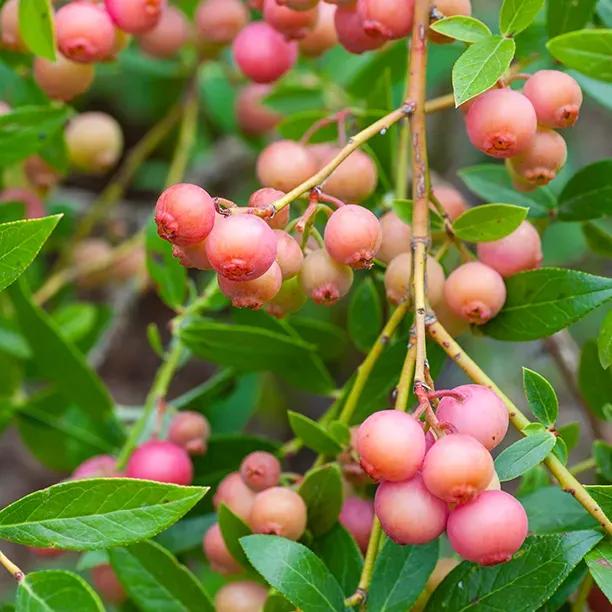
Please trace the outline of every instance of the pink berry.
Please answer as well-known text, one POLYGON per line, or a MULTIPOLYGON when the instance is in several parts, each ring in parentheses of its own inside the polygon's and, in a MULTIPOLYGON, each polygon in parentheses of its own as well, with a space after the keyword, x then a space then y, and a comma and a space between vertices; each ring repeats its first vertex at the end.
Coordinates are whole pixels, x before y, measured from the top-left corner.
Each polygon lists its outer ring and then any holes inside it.
POLYGON ((88 63, 102 60, 110 55, 115 44, 116 35, 114 26, 106 10, 102 7, 84 0, 74 0, 58 10, 55 16, 55 26, 58 48, 67 59, 77 62, 88 63))
POLYGON ((58 52, 55 63, 42 57, 35 57, 33 64, 33 75, 37 84, 49 98, 64 101, 68 101, 88 90, 94 80, 94 65, 74 62, 67 59, 58 52))
POLYGON ((444 397, 440 402, 436 413, 439 420, 453 426, 458 433, 470 435, 475 438, 490 451, 499 445, 506 434, 509 423, 508 411, 502 401, 489 389, 481 385, 467 384, 452 389, 453 396, 444 397))
POLYGON ((116 459, 109 455, 100 455, 89 458, 78 466, 71 475, 71 479, 99 478, 112 477, 117 476, 116 459))
POLYGON ((497 315, 504 305, 506 298, 506 288, 502 277, 496 270, 480 262, 468 262, 455 269, 447 278, 444 289, 444 297, 451 311, 464 320, 476 324, 483 324, 497 315))
POLYGON ((203 241, 211 232, 215 223, 215 206, 212 198, 205 190, 193 184, 179 183, 168 188, 160 195, 155 208, 155 219, 160 237, 179 246, 187 246, 203 241))
POLYGON ((237 581, 226 584, 220 588, 215 597, 215 612, 257 612, 262 611, 268 595, 268 590, 261 584, 251 581, 237 581))
POLYGON ((427 453, 432 446, 433 446, 436 441, 436 437, 433 434, 431 430, 429 430, 425 432, 425 453, 427 453))
POLYGON ((421 466, 425 452, 425 437, 422 427, 411 415, 395 410, 383 410, 372 414, 359 427, 357 439, 357 449, 362 467, 374 480, 395 482, 412 478, 421 466))
POLYGON ((297 58, 297 47, 295 43, 286 40, 283 35, 264 22, 255 22, 244 27, 236 37, 233 43, 233 53, 235 61, 243 74, 248 78, 258 83, 270 83, 276 80, 291 69, 297 58))
POLYGON ((201 455, 206 452, 208 439, 210 435, 210 426, 206 418, 198 412, 192 411, 180 411, 171 420, 168 433, 168 440, 173 443, 185 449, 189 454, 196 455, 201 455))
POLYGON ((336 45, 338 41, 334 20, 335 12, 335 7, 324 3, 319 3, 319 17, 317 23, 314 28, 307 33, 299 42, 300 51, 305 55, 311 57, 317 57, 336 45))
POLYGON ((293 237, 283 230, 274 230, 277 240, 277 251, 276 260, 281 270, 283 280, 291 278, 297 275, 300 271, 302 267, 304 258, 299 244, 293 237))
POLYGON ((296 187, 316 173, 316 162, 307 147, 300 143, 289 140, 281 140, 268 145, 259 155, 256 169, 259 180, 264 186, 287 192, 296 187))
POLYGON ((446 503, 433 495, 426 487, 420 474, 416 474, 412 479, 399 482, 382 482, 377 489, 375 499, 375 511, 385 533, 395 542, 402 545, 414 545, 427 543, 436 538, 443 533, 446 527, 448 512, 446 503))
POLYGON ((468 435, 458 433, 443 436, 435 443, 425 456, 422 469, 424 483, 432 494, 450 503, 465 503, 487 487, 493 475, 493 461, 489 452, 479 441, 468 435))
POLYGON ((254 533, 267 534, 272 534, 294 540, 298 540, 303 534, 306 528, 307 518, 307 508, 301 497, 291 489, 275 486, 260 492, 256 495, 250 515, 250 524, 254 533))
POLYGON ((468 209, 466 201, 458 190, 451 186, 443 185, 438 185, 432 190, 435 197, 440 203, 451 220, 455 219, 468 209))
POLYGON ((271 92, 271 85, 251 83, 241 89, 236 99, 235 111, 238 124, 241 130, 247 134, 255 136, 265 134, 273 129, 279 122, 282 118, 282 115, 275 111, 271 107, 264 105, 263 98, 271 92))
POLYGON ((535 135, 537 126, 537 120, 535 111, 529 99, 522 94, 507 88, 489 90, 477 98, 471 106, 466 116, 466 125, 469 139, 476 148, 490 156, 498 158, 506 158, 514 156, 527 148, 535 135))
POLYGON ((245 308, 253 310, 258 310, 267 302, 274 298, 280 289, 282 284, 283 277, 280 266, 274 261, 265 273, 252 280, 242 281, 234 281, 219 275, 218 279, 219 287, 222 292, 226 297, 230 298, 233 306, 237 308, 245 308))
POLYGON ((357 5, 357 9, 362 21, 364 29, 368 34, 380 35, 388 39, 397 39, 406 37, 411 33, 413 20, 414 4, 414 0, 358 0, 357 5))
MULTIPOLYGON (((445 17, 460 16, 470 16, 472 12, 471 0, 435 0, 434 5, 436 10, 445 17)), ((440 44, 451 43, 454 39, 443 35, 430 29, 428 32, 428 36, 431 41, 440 44)))
POLYGON ((232 42, 249 21, 249 12, 241 0, 202 0, 198 6, 195 17, 196 28, 199 37, 207 43, 228 44, 232 42))
MULTIPOLYGON (((285 193, 276 189, 268 187, 264 187, 257 190, 251 195, 248 202, 248 206, 253 208, 264 209, 268 208, 272 203, 283 197, 285 193)), ((287 224, 289 220, 289 205, 285 207, 266 220, 269 226, 273 229, 283 229, 287 224)))
POLYGON ((281 473, 281 465, 279 461, 275 456, 268 452, 262 451, 254 451, 246 456, 243 460, 240 467, 240 472, 242 479, 246 485, 254 491, 258 492, 277 485, 279 481, 281 473))
POLYGON ((90 571, 92 581, 95 588, 102 596, 105 601, 112 604, 120 604, 126 600, 127 596, 112 567, 108 564, 104 564, 93 568, 90 571))
MULTIPOLYGON (((360 203, 367 199, 375 190, 378 180, 378 171, 375 163, 368 154, 360 150, 356 150, 343 161, 324 182, 322 187, 324 191, 348 203, 360 203)), ((338 155, 339 148, 331 147, 323 159, 323 166, 338 155)))
POLYGON ((467 321, 453 312, 448 305, 445 299, 442 299, 435 309, 435 315, 440 323, 452 337, 458 337, 469 330, 469 325, 467 321))
POLYGON ((523 92, 533 105, 540 125, 551 128, 564 128, 571 127, 578 119, 583 98, 580 86, 571 76, 556 70, 540 70, 529 77, 525 84, 523 92))
POLYGON ((0 42, 3 47, 12 51, 22 53, 28 50, 21 36, 19 26, 19 0, 7 0, 0 9, 0 42))
POLYGON ((125 32, 133 34, 141 34, 149 31, 156 27, 166 9, 166 0, 105 0, 106 9, 113 21, 119 28, 125 32))
POLYGON ((5 102, 0 100, 0 116, 7 114, 11 112, 11 108, 9 104, 5 102))
POLYGON ((567 158, 567 147, 564 138, 553 130, 546 128, 539 128, 530 145, 519 154, 511 158, 507 162, 511 167, 514 175, 530 185, 537 186, 544 185, 555 179, 560 169, 565 165, 567 158))
POLYGON ((240 565, 231 554, 226 545, 220 528, 218 523, 214 523, 206 532, 203 539, 203 551, 210 564, 213 571, 226 575, 236 574, 241 572, 242 569, 240 565))
POLYGON ((510 234, 500 240, 478 244, 478 256, 481 261, 505 277, 511 276, 519 272, 539 267, 543 258, 540 237, 537 231, 528 221, 524 221, 510 234))
POLYGON ((150 440, 137 448, 130 458, 126 470, 126 477, 131 478, 144 479, 181 485, 190 485, 193 479, 193 467, 187 452, 179 446, 170 442, 161 440, 150 440))
POLYGON ((264 0, 263 9, 263 16, 265 21, 271 26, 289 39, 299 39, 304 37, 307 33, 313 29, 316 24, 318 17, 318 8, 316 7, 307 10, 297 11, 286 7, 278 3, 277 0, 264 0))
POLYGON ((520 502, 511 495, 502 491, 486 491, 470 502, 459 506, 450 513, 447 528, 448 537, 454 550, 465 559, 483 565, 492 565, 508 561, 522 545, 528 533, 528 519, 525 511, 520 502))
POLYGON ((0 191, 0 204, 5 203, 13 203, 11 202, 23 203, 25 210, 25 214, 26 218, 37 218, 45 216, 46 212, 45 205, 38 195, 33 191, 23 188, 16 187, 12 188, 8 188, 0 191))
POLYGON ((276 257, 276 237, 273 231, 262 219, 254 215, 246 214, 236 214, 221 220, 217 223, 206 241, 206 254, 212 266, 221 276, 234 281, 244 281, 253 280, 261 276, 270 268, 276 257))
POLYGON ((206 254, 206 249, 205 240, 191 245, 184 246, 172 245, 172 254, 184 267, 202 270, 211 270, 213 269, 206 254))
POLYGON ((274 298, 267 303, 264 307, 268 313, 277 318, 282 318, 288 314, 298 311, 305 303, 307 298, 297 277, 293 277, 283 282, 279 291, 274 298))
POLYGON ((399 254, 411 252, 411 242, 412 234, 410 225, 402 221, 393 211, 389 211, 382 216, 379 220, 382 232, 382 239, 381 246, 376 257, 387 264, 399 254))
POLYGON ((172 6, 168 6, 155 27, 141 35, 138 40, 140 48, 149 55, 156 58, 168 58, 173 56, 186 44, 190 37, 190 24, 182 11, 172 6))
POLYGON ((374 510, 372 501, 352 496, 345 499, 338 520, 353 537, 361 550, 365 554, 368 546, 374 515, 374 510))
POLYGON ((381 47, 387 40, 384 36, 371 30, 367 33, 361 18, 354 5, 338 5, 335 15, 335 26, 339 42, 346 50, 352 53, 358 54, 381 47))
POLYGON ((354 426, 350 428, 350 444, 349 448, 340 453, 337 458, 339 464, 342 470, 343 475, 347 482, 356 486, 360 486, 373 483, 373 481, 366 473, 360 463, 357 453, 358 426, 354 426))
POLYGON ((243 481, 238 472, 232 472, 225 477, 219 484, 213 498, 213 505, 217 510, 221 503, 225 504, 232 512, 248 523, 255 498, 255 494, 243 481))
POLYGON ((300 282, 306 294, 316 303, 326 305, 332 305, 349 292, 353 281, 353 272, 350 267, 340 263, 330 257, 325 249, 318 249, 306 255, 300 274, 300 282))
MULTIPOLYGON (((384 280, 387 297, 392 304, 399 304, 412 298, 412 256, 410 252, 405 252, 397 256, 389 263, 385 272, 384 280)), ((426 294, 428 302, 434 307, 442 301, 445 281, 444 270, 438 261, 432 257, 428 256, 426 266, 426 294)))

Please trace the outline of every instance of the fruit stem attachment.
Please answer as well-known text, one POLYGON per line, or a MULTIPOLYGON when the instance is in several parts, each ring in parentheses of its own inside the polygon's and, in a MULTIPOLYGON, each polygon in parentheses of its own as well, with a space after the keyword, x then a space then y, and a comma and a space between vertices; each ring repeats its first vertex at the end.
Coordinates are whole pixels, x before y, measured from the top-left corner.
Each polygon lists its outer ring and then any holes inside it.
MULTIPOLYGON (((474 382, 490 389, 500 398, 508 410, 511 422, 516 429, 523 434, 526 427, 531 424, 529 420, 512 401, 463 350, 442 325, 432 317, 428 327, 429 335, 474 382)), ((604 529, 608 535, 612 535, 612 523, 599 505, 591 496, 585 488, 559 460, 551 453, 543 462, 556 479, 563 490, 571 494, 596 520, 604 529)))
POLYGON ((17 582, 21 582, 25 577, 25 573, 15 564, 0 550, 0 564, 5 568, 8 573, 12 575, 17 582))

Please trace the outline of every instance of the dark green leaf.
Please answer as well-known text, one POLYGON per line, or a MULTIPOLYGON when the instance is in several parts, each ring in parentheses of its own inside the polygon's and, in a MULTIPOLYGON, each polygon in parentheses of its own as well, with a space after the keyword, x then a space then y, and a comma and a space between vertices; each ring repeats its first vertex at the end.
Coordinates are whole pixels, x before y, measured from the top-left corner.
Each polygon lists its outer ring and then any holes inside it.
POLYGON ((558 400, 555 392, 551 384, 542 376, 536 372, 527 368, 523 368, 523 386, 531 411, 538 420, 546 426, 550 426, 554 424, 558 415, 558 400))
POLYGON ((548 34, 551 38, 569 31, 580 29, 587 25, 593 13, 597 0, 549 0, 547 3, 547 20, 548 34))
POLYGON ((240 538, 252 534, 252 531, 244 521, 230 510, 223 502, 218 509, 218 521, 224 541, 229 551, 236 561, 246 568, 250 567, 249 562, 239 542, 240 538))
POLYGON ((323 94, 320 88, 294 84, 281 83, 275 87, 273 91, 264 98, 264 104, 284 115, 290 115, 305 111, 317 111, 325 106, 323 94))
POLYGON ((109 551, 112 566, 129 596, 143 612, 153 612, 161 610, 172 612, 214 612, 214 606, 198 580, 186 567, 178 563, 174 556, 157 543, 146 541, 124 548, 114 548, 109 551))
POLYGON ((460 239, 472 242, 485 242, 498 240, 512 233, 525 220, 528 210, 524 207, 506 204, 489 204, 469 208, 453 221, 453 230, 460 239))
POLYGON ((376 340, 383 326, 383 311, 380 297, 372 278, 368 277, 352 292, 348 312, 348 331, 356 347, 366 353, 376 340))
POLYGON ((334 455, 340 452, 342 448, 338 443, 323 427, 313 420, 299 413, 288 411, 288 416, 290 425, 296 437, 300 438, 305 445, 319 453, 330 455, 334 455))
POLYGON ((600 543, 586 555, 585 560, 593 578, 599 587, 609 600, 612 600, 612 543, 606 541, 600 543))
POLYGON ((595 340, 588 340, 583 346, 580 361, 578 375, 578 382, 581 393, 591 411, 600 418, 605 420, 606 418, 604 407, 609 403, 612 396, 612 369, 603 369, 599 360, 597 344, 595 340))
POLYGON ((550 485, 550 479, 547 469, 542 465, 538 465, 527 472, 522 476, 518 487, 515 493, 519 496, 525 495, 550 485))
POLYGON ((556 437, 556 441, 552 451, 553 455, 555 456, 565 465, 567 464, 569 452, 566 444, 562 437, 556 437))
POLYGON ((435 21, 430 25, 431 29, 450 38, 469 43, 474 43, 491 36, 491 32, 487 25, 475 18, 468 16, 455 15, 455 16, 448 17, 435 21))
POLYGON ((423 589, 438 560, 438 540, 434 540, 428 544, 420 546, 401 546, 387 539, 376 561, 368 601, 368 610, 372 612, 403 612, 411 608, 423 589))
POLYGON ((566 608, 568 598, 577 591, 580 585, 583 581, 588 571, 585 562, 580 562, 562 583, 552 596, 543 606, 539 608, 537 612, 557 612, 566 608))
POLYGON ((546 337, 569 326, 612 298, 612 279, 590 275, 576 270, 549 268, 542 268, 521 273, 506 279, 507 295, 506 303, 499 315, 481 329, 488 335, 501 340, 524 341, 546 337))
POLYGON ((190 517, 182 519, 160 534, 156 537, 156 541, 174 554, 180 554, 197 548, 201 548, 204 534, 216 521, 216 515, 211 513, 203 515, 190 517))
POLYGON ((556 535, 534 536, 527 539, 520 552, 509 562, 491 567, 484 567, 465 562, 456 568, 434 592, 426 607, 426 612, 437 612, 441 610, 506 610, 510 601, 513 612, 531 612, 547 601, 581 560, 601 539, 602 535, 595 531, 575 531, 556 535))
POLYGON ((572 422, 562 426, 558 428, 557 432, 559 436, 563 438, 569 451, 573 450, 577 445, 580 438, 580 422, 572 422))
POLYGON ((349 427, 340 421, 336 420, 329 423, 327 429, 330 434, 341 446, 346 447, 350 444, 351 435, 349 427))
POLYGON ((314 535, 320 535, 325 533, 333 527, 337 520, 341 510, 343 501, 343 487, 341 474, 337 464, 331 464, 313 469, 306 473, 305 477, 299 487, 298 492, 306 504, 308 511, 308 527, 314 535))
POLYGON ((605 369, 609 368, 612 363, 612 310, 606 314, 599 333, 597 342, 599 359, 602 366, 605 369))
POLYGON ((612 482, 612 445, 600 440, 596 440, 593 444, 593 455, 596 461, 598 472, 608 481, 612 482))
POLYGON ((544 4, 544 0, 504 0, 500 14, 500 29, 502 33, 507 36, 513 36, 526 29, 533 21, 544 4))
POLYGON ((294 328, 305 341, 317 346, 317 353, 325 360, 332 360, 341 356, 346 350, 349 344, 347 332, 341 327, 329 322, 303 316, 294 315, 290 317, 289 322, 292 328, 294 328))
POLYGON ((173 400, 171 404, 176 410, 191 410, 202 411, 205 406, 216 400, 228 391, 234 386, 234 372, 229 368, 221 370, 209 378, 203 383, 191 389, 173 400))
POLYGON ((19 25, 20 35, 30 50, 36 55, 55 61, 56 57, 56 48, 54 24, 53 19, 53 9, 51 4, 51 0, 19 0, 19 25))
POLYGON ((322 561, 312 551, 300 544, 277 536, 253 535, 242 538, 241 543, 251 563, 267 581, 297 607, 313 612, 340 612, 344 610, 344 597, 341 587, 322 561))
POLYGON ((608 257, 612 257, 612 234, 599 225, 592 222, 587 222, 582 225, 582 230, 587 243, 589 247, 594 253, 608 257))
POLYGON ((585 487, 588 492, 600 506, 607 517, 612 517, 612 485, 587 485, 585 487))
POLYGON ((554 447, 556 439, 554 435, 549 432, 539 432, 528 436, 516 442, 501 452, 497 457, 495 461, 495 470, 501 482, 509 481, 523 474, 543 461, 554 447))
POLYGON ((98 595, 81 577, 74 573, 62 570, 46 570, 28 573, 18 586, 16 598, 16 611, 21 612, 104 612, 104 607, 98 595))
POLYGON ((609 179, 612 172, 612 159, 596 162, 579 170, 568 182, 559 196, 559 218, 566 221, 575 221, 593 219, 612 214, 612 185, 609 179))
POLYGON ((63 215, 55 215, 43 218, 17 221, 0 224, 0 292, 15 281, 33 261, 63 215))
POLYGON ((597 30, 585 29, 563 34, 548 41, 547 48, 553 57, 569 67, 600 80, 610 82, 612 81, 612 30, 597 30))
POLYGON ((0 511, 0 537, 23 544, 36 547, 53 547, 72 550, 92 550, 133 543, 155 535, 179 519, 201 499, 208 489, 200 487, 185 487, 148 481, 118 478, 105 479, 92 479, 63 482, 23 497, 0 511))

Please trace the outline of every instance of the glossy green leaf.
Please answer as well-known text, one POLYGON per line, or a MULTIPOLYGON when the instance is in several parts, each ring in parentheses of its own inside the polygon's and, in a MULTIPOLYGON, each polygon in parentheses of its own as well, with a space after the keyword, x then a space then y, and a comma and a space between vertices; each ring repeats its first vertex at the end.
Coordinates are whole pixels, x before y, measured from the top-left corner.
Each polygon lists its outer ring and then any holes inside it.
POLYGON ((532 612, 547 601, 582 559, 601 539, 602 535, 595 531, 577 531, 560 534, 529 537, 518 554, 510 562, 490 567, 484 567, 465 562, 456 568, 434 592, 427 605, 426 612, 437 612, 441 610, 475 610, 506 610, 510 601, 513 612, 532 612))
POLYGON ((129 544, 154 536, 179 519, 201 499, 208 489, 200 487, 185 487, 149 481, 119 478, 66 481, 32 493, 12 503, 0 511, 0 538, 35 547, 53 547, 72 550, 94 550, 129 544))
POLYGON ((98 595, 83 578, 72 572, 61 570, 45 570, 29 573, 19 584, 16 596, 16 612, 104 612, 105 609, 98 595))
POLYGON ((310 612, 341 612, 345 609, 343 592, 337 581, 324 564, 314 553, 301 544, 277 536, 253 535, 242 538, 241 543, 251 563, 270 585, 276 589, 297 607, 310 612))
POLYGON ((0 224, 0 292, 14 282, 27 268, 35 258, 63 215, 54 215, 48 217, 17 221, 0 224))
POLYGON ((239 517, 230 510, 223 502, 218 509, 218 521, 220 529, 227 548, 236 561, 246 568, 251 567, 239 541, 241 538, 253 534, 248 525, 239 517))
POLYGON ((547 48, 553 57, 567 66, 587 75, 606 82, 612 82, 612 30, 583 29, 563 34, 548 41, 547 48))
POLYGON ((453 39, 469 43, 474 43, 488 37, 492 34, 488 26, 481 21, 473 17, 467 16, 456 15, 435 21, 430 25, 431 29, 437 32, 453 39))
POLYGON ((498 240, 512 233, 525 220, 528 210, 524 207, 507 204, 487 204, 468 209, 453 221, 453 231, 460 239, 471 242, 485 242, 498 240))
POLYGON ((593 219, 612 214, 612 185, 609 179, 612 172, 612 159, 597 162, 582 168, 568 181, 559 197, 559 218, 566 221, 576 221, 593 219))
POLYGON ((368 351, 377 338, 383 326, 383 309, 380 296, 371 277, 367 277, 351 294, 348 312, 348 329, 350 336, 357 348, 364 352, 368 351))
POLYGON ((555 392, 551 384, 542 376, 536 372, 527 368, 523 368, 523 387, 531 410, 538 420, 546 426, 550 426, 554 424, 558 415, 558 400, 555 392))
POLYGON ((502 451, 497 457, 495 461, 495 470, 501 482, 509 481, 523 474, 543 461, 548 455, 553 448, 556 440, 554 435, 549 432, 540 432, 528 436, 516 442, 502 451))
POLYGON ((500 27, 501 33, 507 36, 514 36, 527 28, 533 21, 544 4, 544 0, 504 0, 500 13, 500 27))
POLYGON ((56 49, 55 32, 53 18, 53 8, 50 0, 19 0, 19 24, 20 34, 24 42, 33 54, 55 61, 56 57, 56 49))
POLYGON ((612 311, 607 313, 600 329, 597 342, 599 359, 602 366, 605 369, 609 368, 612 363, 612 311))
POLYGON ((181 338, 196 356, 219 364, 231 366, 244 371, 272 371, 296 386, 317 393, 326 393, 335 387, 334 383, 329 373, 316 353, 315 347, 299 338, 257 327, 220 323, 200 318, 194 320, 181 330, 181 338))
POLYGON ((587 222, 582 225, 582 230, 587 243, 591 251, 599 255, 607 257, 612 257, 612 234, 598 224, 591 222, 587 222))
POLYGON ((585 578, 588 570, 585 563, 581 562, 576 566, 551 597, 544 605, 539 608, 537 612, 557 612, 564 609, 565 605, 572 594, 576 592, 585 578))
POLYGON ((198 580, 187 568, 179 563, 174 556, 157 543, 149 541, 145 541, 126 548, 122 547, 109 550, 109 555, 112 566, 125 589, 138 608, 144 612, 153 612, 161 610, 172 612, 214 612, 214 606, 198 580))
POLYGON ((586 26, 593 14, 597 0, 555 0, 547 2, 547 25, 548 33, 551 38, 569 31, 577 30, 586 26))
POLYGON ((288 411, 288 416, 290 425, 294 433, 307 447, 312 449, 319 453, 330 455, 334 455, 341 451, 341 446, 324 428, 315 421, 299 413, 288 411))
POLYGON ((340 445, 344 447, 348 447, 350 443, 351 437, 351 432, 349 427, 339 420, 336 420, 329 423, 327 430, 330 434, 340 445))
POLYGON ((375 612, 403 612, 411 608, 423 589, 438 560, 438 539, 425 545, 419 546, 401 546, 387 539, 377 558, 368 599, 368 611, 375 612))
POLYGON ((612 395, 612 369, 603 369, 599 357, 597 344, 595 340, 588 340, 583 346, 580 358, 578 373, 578 383, 581 394, 592 412, 600 418, 606 420, 605 407, 609 402, 612 395))
POLYGON ((593 444, 593 456, 596 462, 598 471, 608 482, 612 482, 612 445, 602 440, 596 440, 593 444))
POLYGON ((337 464, 331 464, 312 469, 307 472, 297 491, 306 503, 308 514, 308 527, 314 535, 320 535, 329 531, 335 524, 341 511, 343 500, 343 486, 341 473, 337 464))
POLYGON ((609 540, 600 543, 586 555, 585 560, 592 576, 599 587, 609 600, 612 600, 612 544, 609 540))
MULTIPOLYGON (((396 215, 405 223, 409 225, 412 225, 413 204, 413 200, 403 199, 397 199, 393 201, 392 208, 396 215)), ((439 230, 443 228, 443 220, 436 211, 430 210, 430 221, 432 230, 439 230)))
POLYGON ((552 268, 542 268, 521 273, 506 279, 507 297, 505 304, 500 314, 482 328, 487 335, 501 340, 524 341, 547 337, 574 323, 596 308, 612 299, 612 279, 591 275, 576 270, 552 268))
POLYGON ((346 596, 352 595, 357 587, 363 564, 363 559, 360 551, 354 539, 340 523, 336 523, 330 531, 314 539, 310 547, 317 556, 322 559, 327 567, 337 580, 346 596))
POLYGON ((589 493, 601 507, 608 518, 612 517, 612 485, 587 485, 585 487, 589 493))
POLYGON ((453 88, 455 97, 455 103, 457 107, 493 86, 509 67, 515 52, 515 44, 513 40, 497 36, 490 36, 470 46, 461 56, 453 66, 452 75, 453 88))
POLYGON ((542 488, 549 486, 551 481, 548 472, 544 466, 541 464, 529 470, 522 476, 518 487, 515 493, 519 496, 527 495, 542 488))
POLYGON ((201 548, 204 534, 217 520, 216 514, 211 513, 209 514, 191 516, 183 519, 177 522, 157 536, 155 540, 165 548, 174 554, 179 554, 201 548))

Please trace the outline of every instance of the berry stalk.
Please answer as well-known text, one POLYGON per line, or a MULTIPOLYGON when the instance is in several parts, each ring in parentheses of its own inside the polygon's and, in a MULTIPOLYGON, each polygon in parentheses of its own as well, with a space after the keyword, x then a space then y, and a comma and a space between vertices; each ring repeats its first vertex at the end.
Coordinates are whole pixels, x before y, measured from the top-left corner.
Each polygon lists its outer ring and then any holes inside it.
POLYGON ((17 582, 21 582, 25 577, 25 573, 5 555, 0 550, 0 563, 13 577, 17 582))

